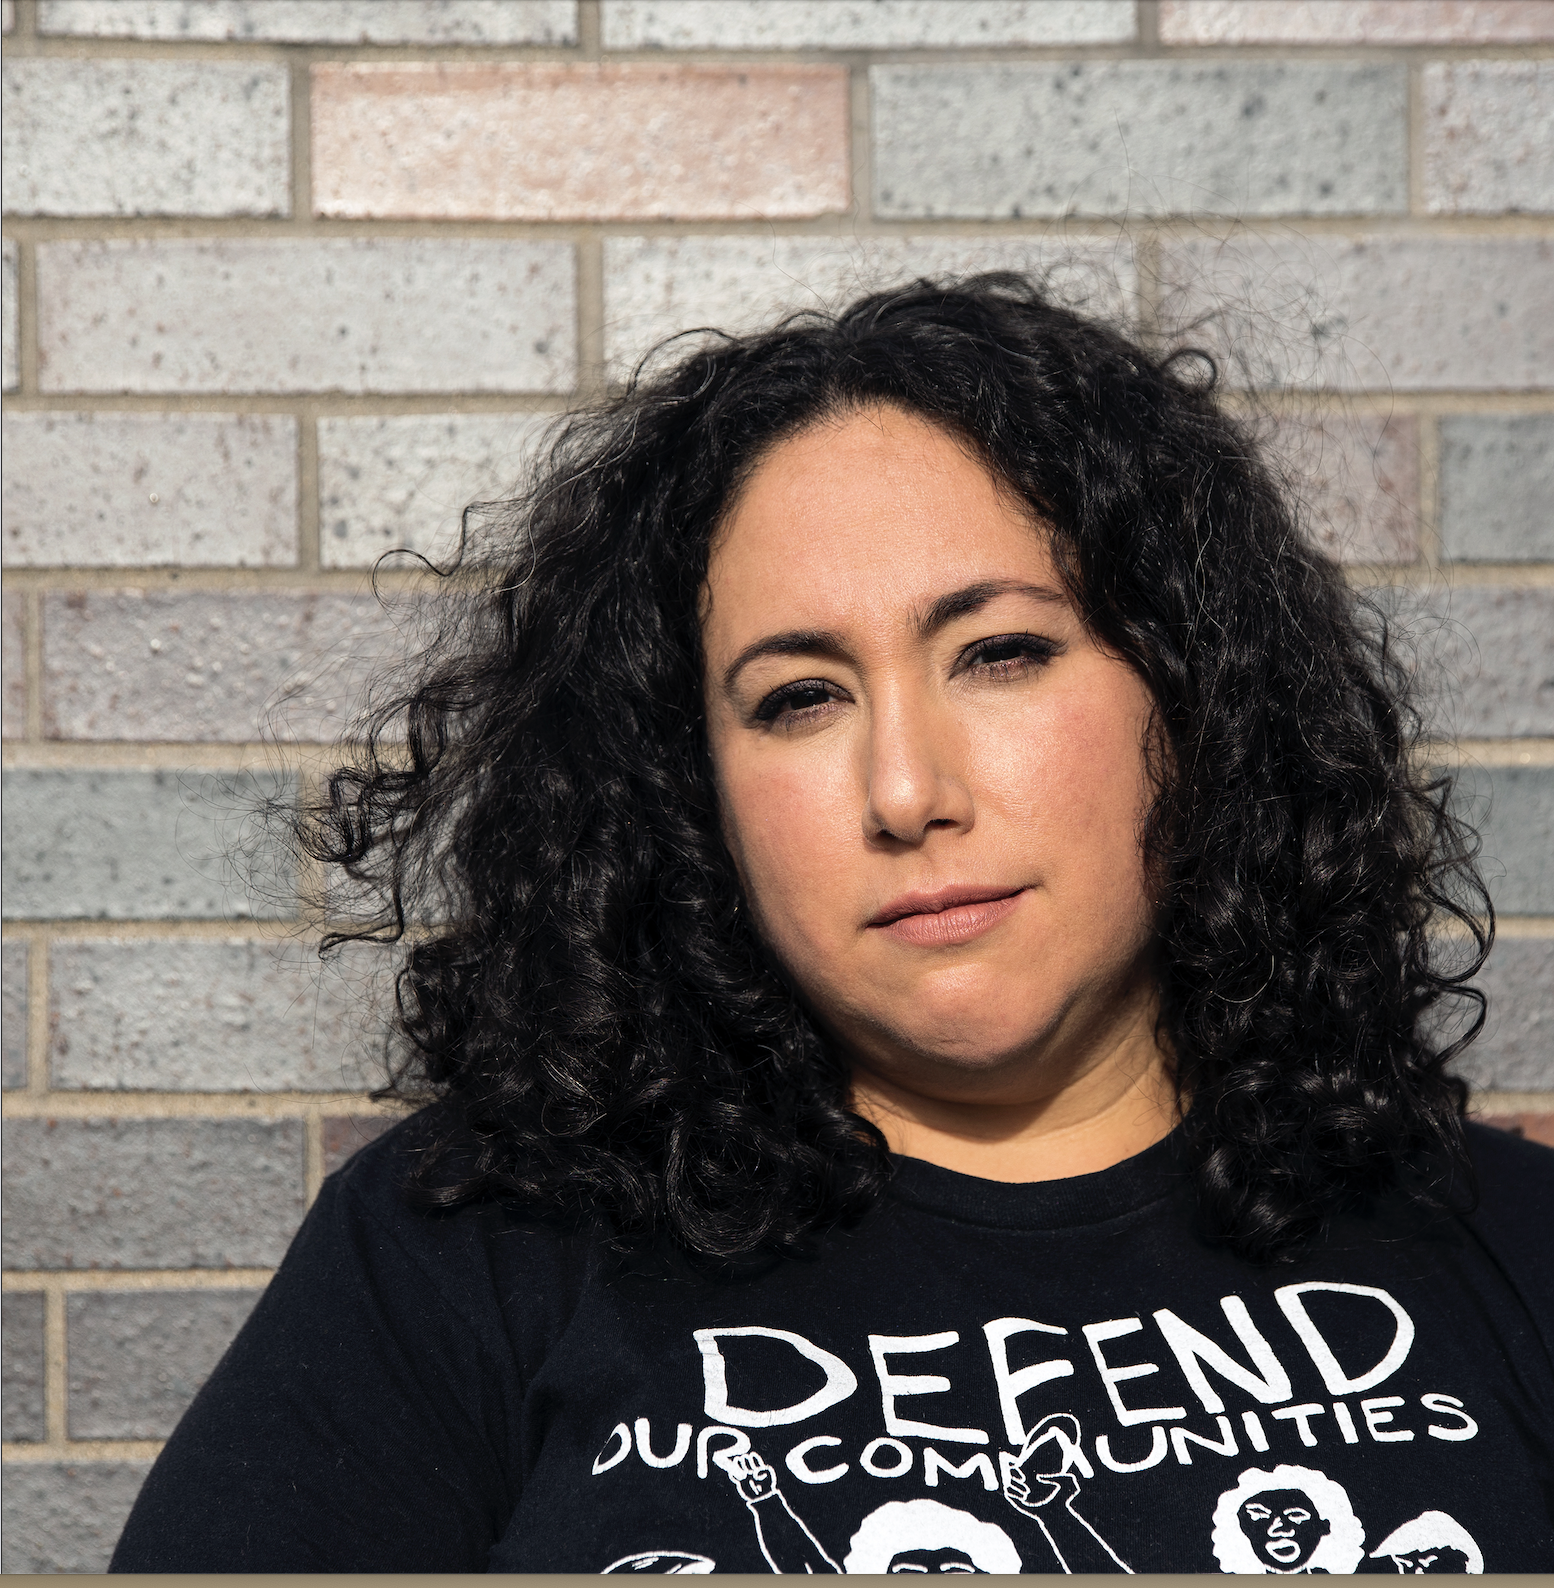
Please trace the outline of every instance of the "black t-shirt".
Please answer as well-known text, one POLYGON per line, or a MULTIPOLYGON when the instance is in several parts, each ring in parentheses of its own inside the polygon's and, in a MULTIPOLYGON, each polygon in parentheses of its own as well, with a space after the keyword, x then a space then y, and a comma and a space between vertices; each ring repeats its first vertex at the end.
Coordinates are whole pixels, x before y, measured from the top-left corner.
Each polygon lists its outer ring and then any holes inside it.
POLYGON ((1298 1264, 1256 1268, 1200 1241, 1173 1139, 1102 1173, 1035 1185, 986 1182, 905 1159, 883 1204, 811 1260, 779 1261, 738 1279, 713 1279, 653 1258, 622 1259, 597 1239, 539 1229, 493 1204, 435 1217, 410 1210, 401 1191, 408 1121, 327 1182, 282 1268, 154 1468, 113 1560, 116 1571, 954 1572, 1539 1570, 1554 1566, 1554 1152, 1478 1127, 1470 1132, 1483 1197, 1476 1213, 1424 1223, 1398 1206, 1346 1220, 1298 1264))

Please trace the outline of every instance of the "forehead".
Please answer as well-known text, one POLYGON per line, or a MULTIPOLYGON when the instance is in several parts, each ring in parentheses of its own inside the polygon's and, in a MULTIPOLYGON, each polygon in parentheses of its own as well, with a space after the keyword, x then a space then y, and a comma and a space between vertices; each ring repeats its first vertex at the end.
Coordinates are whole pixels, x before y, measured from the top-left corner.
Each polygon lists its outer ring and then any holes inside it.
POLYGON ((761 460, 732 506, 712 549, 707 580, 714 615, 760 608, 760 616, 833 626, 864 608, 906 607, 978 580, 1004 578, 1052 584, 1052 561, 1045 535, 1025 508, 960 438, 920 417, 891 408, 872 408, 829 418, 779 443, 761 460))
POLYGON ((1281 1510, 1299 1507, 1311 1511, 1313 1506, 1309 1496, 1302 1490, 1296 1489, 1263 1490, 1251 1496, 1243 1503, 1248 1506, 1260 1504, 1274 1510, 1281 1510))

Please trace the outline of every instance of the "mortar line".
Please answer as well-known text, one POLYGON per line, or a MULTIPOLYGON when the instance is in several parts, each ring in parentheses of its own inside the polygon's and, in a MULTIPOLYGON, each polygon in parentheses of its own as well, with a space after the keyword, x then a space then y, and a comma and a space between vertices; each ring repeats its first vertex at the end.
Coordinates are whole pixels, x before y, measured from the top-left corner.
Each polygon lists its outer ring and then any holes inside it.
POLYGON ((1437 415, 1419 415, 1417 420, 1419 544, 1419 560, 1432 574, 1440 571, 1444 565, 1440 520, 1439 420, 1437 415))
POLYGON ((580 61, 599 62, 603 56, 601 11, 598 0, 578 0, 576 13, 577 27, 577 44, 568 50, 569 57, 580 61))
POLYGON ((36 22, 36 0, 17 0, 13 13, 13 31, 6 43, 8 48, 11 42, 20 38, 30 42, 37 37, 36 22))
POLYGON ((1158 0, 1137 0, 1135 11, 1136 26, 1135 47, 1139 55, 1153 57, 1164 53, 1160 37, 1158 0))
POLYGON ((1405 184, 1407 212, 1412 219, 1428 217, 1424 193, 1425 135, 1423 93, 1423 64, 1417 57, 1406 64, 1405 109, 1405 184))
POLYGON ((319 451, 317 418, 314 414, 296 413, 295 418, 297 442, 296 461, 296 506, 297 572, 316 577, 321 571, 321 552, 319 451))
POLYGON ((19 1089, 21 1096, 46 1094, 49 1083, 48 1055, 49 1037, 49 946, 46 938, 29 938, 27 958, 27 987, 28 1005, 25 1035, 25 1049, 27 1070, 24 1088, 19 1089))
POLYGON ((67 1461, 73 1463, 94 1462, 154 1461, 166 1441, 152 1440, 61 1440, 36 1443, 7 1443, 0 1447, 6 1467, 67 1461))
POLYGON ((403 1117, 408 1107, 374 1103, 369 1092, 316 1094, 312 1099, 285 1092, 182 1092, 170 1090, 119 1091, 104 1089, 56 1089, 40 1093, 5 1091, 0 1109, 7 1119, 114 1119, 118 1120, 237 1119, 275 1123, 296 1123, 346 1115, 390 1119, 403 1117))
POLYGON ((297 227, 306 228, 312 221, 313 202, 311 156, 311 66, 307 61, 293 58, 289 69, 290 129, 289 164, 290 218, 297 227))
POLYGON ((68 1375, 66 1309, 62 1287, 55 1285, 45 1289, 44 1395, 45 1403, 45 1436, 48 1443, 59 1443, 68 1439, 68 1375))
POLYGON ((316 1200, 324 1177, 325 1161, 322 1117, 311 1113, 305 1120, 304 1149, 304 1177, 306 1206, 311 1207, 316 1200))
POLYGON ((575 253, 575 329, 577 356, 576 402, 603 392, 608 382, 606 359, 606 317, 607 311, 602 238, 596 234, 577 243, 575 253))
POLYGON ((869 227, 874 223, 875 153, 872 102, 871 65, 857 64, 849 67, 849 170, 852 189, 852 215, 854 228, 869 227))
MULTIPOLYGON (((52 413, 63 412, 185 414, 334 418, 481 413, 520 415, 565 412, 574 394, 378 393, 356 395, 343 393, 108 393, 7 393, 4 406, 8 413, 52 413)), ((1250 404, 1273 413, 1398 416, 1422 413, 1488 412, 1514 414, 1554 413, 1554 389, 1390 389, 1379 387, 1351 389, 1225 388, 1220 402, 1238 411, 1250 404)), ((231 574, 238 577, 290 573, 292 565, 250 566, 185 564, 178 569, 181 575, 231 574)), ((36 572, 60 575, 98 572, 90 565, 37 565, 36 572)), ((1157 230, 1141 227, 1129 240, 1136 251, 1153 242, 1157 230)), ((158 573, 157 567, 125 567, 120 571, 140 578, 158 573)), ((1121 234, 1069 239, 1116 245, 1121 234)), ((7 577, 34 571, 22 564, 8 563, 7 577)), ((989 227, 979 228, 978 238, 1013 235, 989 227)), ((1046 241, 1048 234, 1030 233, 1030 242, 1046 241)), ((593 234, 601 240, 613 234, 600 227, 593 234)), ((856 239, 863 241, 877 234, 860 230, 856 239)))
POLYGON ((6 396, 27 396, 39 392, 38 370, 37 267, 35 244, 23 232, 19 234, 13 218, 6 218, 5 231, 17 243, 17 326, 18 384, 16 392, 6 396))
POLYGON ((263 1288, 276 1271, 271 1268, 210 1269, 46 1270, 41 1271, 7 1270, 0 1278, 0 1291, 7 1293, 48 1293, 58 1291, 61 1295, 142 1290, 263 1288))
POLYGON ((25 742, 36 743, 43 740, 42 606, 41 592, 24 588, 24 673, 26 696, 25 742))
MULTIPOLYGON (((758 218, 718 215, 678 219, 587 214, 551 217, 411 216, 215 216, 9 215, 5 222, 8 236, 36 243, 125 239, 149 242, 370 238, 403 240, 568 242, 598 226, 608 235, 694 236, 781 235, 850 236, 854 220, 851 210, 828 210, 816 213, 758 218)), ((1298 211, 1185 213, 1135 210, 1024 215, 878 217, 871 225, 876 235, 931 234, 955 235, 986 230, 1015 235, 1070 235, 1081 231, 1109 237, 1141 219, 1192 240, 1221 240, 1238 236, 1294 232, 1311 239, 1352 237, 1429 242, 1522 238, 1541 242, 1554 233, 1550 215, 1530 212, 1408 214, 1370 210, 1319 214, 1298 211)))

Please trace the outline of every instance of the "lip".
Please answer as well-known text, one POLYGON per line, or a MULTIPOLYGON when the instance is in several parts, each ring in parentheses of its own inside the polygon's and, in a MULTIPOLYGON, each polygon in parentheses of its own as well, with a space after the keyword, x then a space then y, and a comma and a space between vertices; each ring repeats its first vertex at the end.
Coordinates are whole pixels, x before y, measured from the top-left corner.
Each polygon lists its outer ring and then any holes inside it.
POLYGON ((1023 887, 953 886, 931 892, 913 892, 897 897, 866 924, 872 929, 884 931, 900 941, 920 946, 947 946, 972 940, 1001 922, 1016 908, 1020 896, 1026 891, 1023 887))

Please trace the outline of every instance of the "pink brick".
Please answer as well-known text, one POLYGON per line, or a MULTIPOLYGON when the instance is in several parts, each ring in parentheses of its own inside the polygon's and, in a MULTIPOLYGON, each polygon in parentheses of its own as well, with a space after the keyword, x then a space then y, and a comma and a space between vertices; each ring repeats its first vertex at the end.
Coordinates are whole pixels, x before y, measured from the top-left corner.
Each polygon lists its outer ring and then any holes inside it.
POLYGON ((1301 508, 1306 529, 1319 547, 1344 563, 1411 563, 1418 558, 1418 423, 1412 418, 1333 415, 1281 421, 1268 439, 1270 454, 1288 471, 1287 480, 1301 508))
POLYGON ((835 67, 606 64, 326 64, 313 69, 312 115, 314 203, 318 214, 343 217, 466 218, 519 220, 789 218, 846 210, 850 202, 848 85, 846 69, 835 67))
POLYGON ((27 695, 25 671, 24 597, 20 591, 7 591, 0 598, 0 674, 3 678, 3 710, 0 714, 0 736, 8 739, 26 735, 27 695))
POLYGON ((1547 0, 1161 0, 1158 35, 1166 44, 1398 44, 1421 43, 1459 44, 1535 42, 1554 39, 1554 5, 1547 0))
POLYGON ((1429 64, 1422 73, 1425 116, 1424 193, 1427 209, 1433 213, 1549 212, 1554 209, 1554 61, 1465 61, 1429 64))
MULTIPOLYGON (((358 598, 292 591, 229 594, 120 590, 49 595, 44 606, 44 730, 46 737, 76 740, 182 742, 251 742, 270 737, 289 742, 328 742, 339 736, 363 702, 363 687, 377 665, 405 647, 392 611, 385 613, 367 593, 358 598)), ((405 610, 397 615, 414 632, 405 610)))
POLYGON ((1476 1116, 1480 1123, 1504 1130, 1520 1137, 1554 1147, 1554 1111, 1543 1112, 1501 1113, 1487 1113, 1476 1116))
POLYGON ((398 1123, 398 1116, 386 1114, 327 1116, 323 1119, 323 1153, 325 1174, 330 1174, 344 1166, 357 1152, 398 1123))

